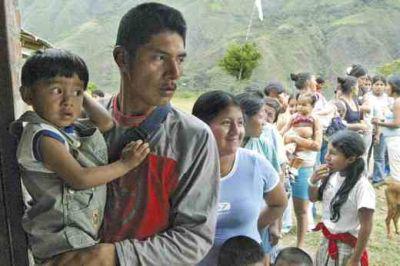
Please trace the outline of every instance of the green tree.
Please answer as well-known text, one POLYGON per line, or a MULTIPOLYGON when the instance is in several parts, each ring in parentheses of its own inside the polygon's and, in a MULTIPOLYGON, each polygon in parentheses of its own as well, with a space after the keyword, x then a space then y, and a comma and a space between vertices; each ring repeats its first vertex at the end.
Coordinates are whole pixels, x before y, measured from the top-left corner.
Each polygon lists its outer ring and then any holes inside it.
POLYGON ((387 76, 394 74, 400 74, 400 59, 397 59, 392 62, 379 67, 377 69, 380 74, 387 76))
POLYGON ((219 62, 219 66, 223 68, 227 73, 233 76, 238 80, 246 80, 250 79, 253 71, 259 64, 262 56, 257 47, 255 43, 246 43, 241 45, 234 43, 229 46, 229 47, 225 55, 219 62))
POLYGON ((93 91, 97 89, 97 85, 93 82, 89 81, 87 87, 87 92, 91 95, 93 91))

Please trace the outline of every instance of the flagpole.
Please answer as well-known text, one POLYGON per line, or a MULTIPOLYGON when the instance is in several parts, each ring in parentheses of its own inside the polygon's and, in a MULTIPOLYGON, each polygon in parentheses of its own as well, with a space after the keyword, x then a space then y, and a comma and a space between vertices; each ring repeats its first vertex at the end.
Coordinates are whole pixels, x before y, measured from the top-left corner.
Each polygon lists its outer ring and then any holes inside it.
MULTIPOLYGON (((252 10, 249 22, 246 33, 245 38, 245 43, 248 40, 252 25, 255 12, 256 8, 256 1, 254 1, 253 4, 252 10)), ((240 81, 242 76, 243 70, 243 65, 241 62, 241 65, 239 73, 239 79, 240 81)))
POLYGON ((252 11, 249 22, 246 33, 245 40, 247 43, 247 39, 248 40, 252 25, 255 12, 256 8, 256 1, 254 1, 253 4, 252 11))

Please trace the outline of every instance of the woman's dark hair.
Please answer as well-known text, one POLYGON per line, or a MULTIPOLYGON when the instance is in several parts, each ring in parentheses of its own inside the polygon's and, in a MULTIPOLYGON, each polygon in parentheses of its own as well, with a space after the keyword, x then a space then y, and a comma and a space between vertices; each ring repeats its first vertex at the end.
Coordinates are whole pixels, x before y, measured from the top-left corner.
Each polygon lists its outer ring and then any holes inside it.
POLYGON ((343 94, 350 94, 352 90, 356 85, 357 84, 357 80, 355 77, 351 76, 348 76, 344 77, 339 77, 338 76, 337 81, 343 94))
MULTIPOLYGON (((363 139, 356 132, 348 130, 341 130, 333 135, 330 140, 330 144, 347 158, 355 157, 355 161, 346 168, 343 172, 346 178, 341 186, 333 198, 330 204, 331 220, 336 223, 340 218, 340 210, 343 204, 347 201, 349 193, 360 179, 364 170, 365 164, 364 160, 362 157, 366 149, 363 139)), ((324 181, 320 187, 318 193, 318 199, 322 200, 323 193, 329 180, 330 176, 324 180, 324 181)))
POLYGON ((237 106, 240 110, 240 105, 233 94, 224 91, 218 90, 210 91, 203 94, 199 96, 199 97, 194 104, 192 114, 201 120, 208 124, 216 117, 217 117, 219 113, 225 109, 230 106, 237 106))
POLYGON ((397 93, 395 94, 400 95, 400 76, 398 75, 393 75, 391 76, 390 76, 388 80, 388 84, 391 86, 392 92, 397 93))
POLYGON ((285 90, 283 84, 277 81, 271 81, 273 82, 269 82, 264 89, 264 92, 266 96, 270 96, 269 95, 271 91, 276 91, 278 95, 279 94, 283 93, 285 90))
POLYGON ((316 94, 314 93, 309 92, 305 93, 301 94, 302 93, 297 94, 296 99, 297 101, 300 97, 304 97, 309 99, 310 100, 310 104, 314 107, 316 102, 317 102, 318 98, 316 94))
POLYGON ((366 76, 368 73, 367 69, 362 66, 363 65, 358 64, 354 64, 348 69, 347 73, 350 77, 351 76, 358 78, 364 76, 366 76))
POLYGON ((295 82, 295 87, 300 90, 304 88, 305 88, 307 82, 311 80, 312 75, 309 73, 304 72, 302 73, 295 74, 291 73, 290 76, 291 80, 295 82))
POLYGON ((262 95, 251 92, 245 92, 240 94, 239 94, 235 97, 237 101, 239 103, 246 120, 258 113, 264 106, 264 98, 262 95))
POLYGON ((60 49, 51 48, 43 51, 40 50, 35 52, 32 56, 27 59, 22 68, 21 81, 22 86, 27 87, 32 87, 37 82, 43 80, 48 80, 57 77, 57 76, 71 78, 75 73, 84 84, 84 89, 86 89, 89 78, 88 68, 82 58, 68 51, 60 49))
POLYGON ((372 79, 372 84, 374 84, 379 81, 382 81, 385 85, 387 82, 385 76, 381 75, 375 75, 372 79))

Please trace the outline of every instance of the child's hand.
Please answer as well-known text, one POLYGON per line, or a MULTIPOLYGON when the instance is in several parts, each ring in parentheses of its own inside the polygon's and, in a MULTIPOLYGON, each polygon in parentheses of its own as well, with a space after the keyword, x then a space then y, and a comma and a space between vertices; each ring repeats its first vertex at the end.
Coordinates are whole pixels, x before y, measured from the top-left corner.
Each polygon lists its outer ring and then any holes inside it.
POLYGON ((280 233, 277 225, 276 224, 272 224, 268 229, 270 237, 269 242, 270 242, 272 246, 274 246, 278 244, 280 237, 281 239, 281 235, 280 233))
POLYGON ((321 164, 313 174, 310 179, 310 182, 314 184, 321 180, 322 181, 329 176, 330 172, 330 170, 327 164, 323 164, 322 166, 321 164))
POLYGON ((128 167, 130 169, 136 168, 146 157, 149 153, 150 152, 149 145, 149 144, 142 141, 143 140, 139 140, 137 141, 133 141, 127 144, 122 151, 121 159, 122 163, 128 167))

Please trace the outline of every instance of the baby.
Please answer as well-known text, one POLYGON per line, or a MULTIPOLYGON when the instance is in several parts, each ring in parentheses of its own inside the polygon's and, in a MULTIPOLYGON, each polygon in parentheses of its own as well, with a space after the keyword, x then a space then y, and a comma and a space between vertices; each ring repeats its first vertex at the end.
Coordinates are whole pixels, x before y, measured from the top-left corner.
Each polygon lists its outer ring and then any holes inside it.
MULTIPOLYGON (((315 132, 316 124, 315 118, 311 114, 314 106, 317 100, 316 94, 311 93, 306 93, 300 94, 297 97, 296 113, 292 117, 282 131, 284 136, 297 136, 306 139, 313 139, 315 132)), ((315 152, 306 150, 301 148, 296 145, 296 143, 291 142, 286 144, 286 148, 288 156, 290 162, 289 166, 290 166, 289 170, 292 175, 296 176, 298 172, 298 169, 302 166, 304 162, 314 160, 316 156, 315 152)))

